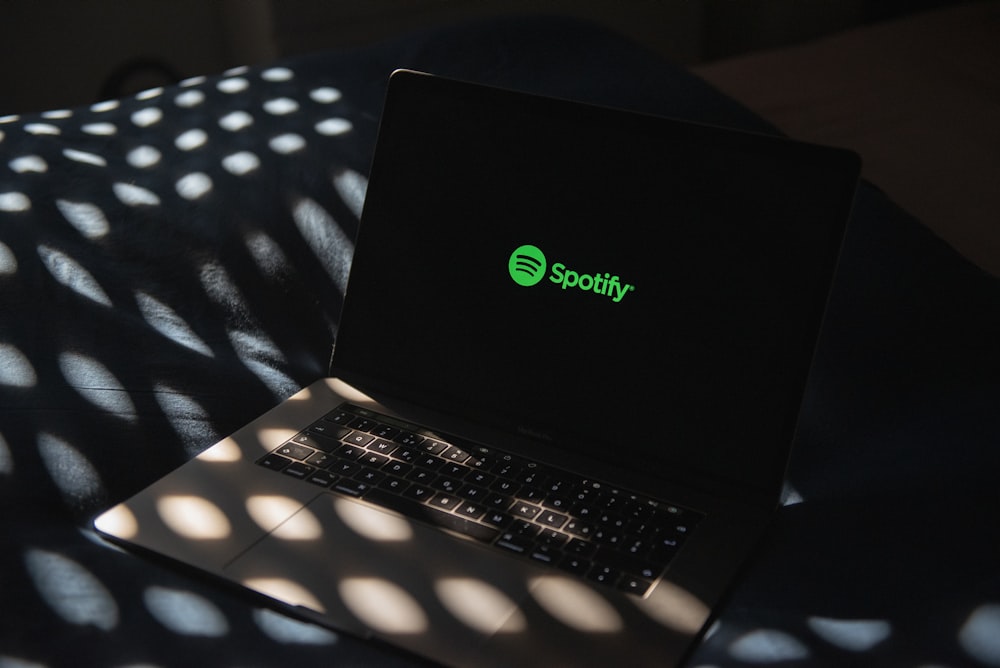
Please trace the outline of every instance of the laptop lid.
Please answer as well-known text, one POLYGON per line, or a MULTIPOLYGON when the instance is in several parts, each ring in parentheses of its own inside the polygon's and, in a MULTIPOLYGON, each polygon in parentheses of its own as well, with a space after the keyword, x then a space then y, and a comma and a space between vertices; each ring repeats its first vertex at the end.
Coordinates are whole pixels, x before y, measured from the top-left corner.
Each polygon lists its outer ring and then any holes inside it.
POLYGON ((401 70, 391 77, 335 351, 333 373, 358 385, 567 450, 768 507, 777 499, 809 365, 859 170, 858 157, 846 151, 523 94, 401 70))

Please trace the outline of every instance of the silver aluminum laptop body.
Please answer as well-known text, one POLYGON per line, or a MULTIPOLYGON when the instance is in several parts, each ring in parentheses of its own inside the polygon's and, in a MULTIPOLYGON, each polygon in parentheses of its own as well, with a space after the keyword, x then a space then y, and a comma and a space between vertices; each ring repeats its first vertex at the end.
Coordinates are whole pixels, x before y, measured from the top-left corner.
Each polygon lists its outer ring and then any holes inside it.
POLYGON ((447 665, 508 666, 606 665, 626 658, 631 665, 676 665, 689 651, 758 539, 776 506, 805 379, 857 178, 857 158, 843 151, 527 95, 400 70, 390 82, 330 378, 311 385, 95 521, 96 530, 114 542, 169 558, 247 588, 304 617, 343 631, 378 639, 447 665), (427 524, 260 465, 263 458, 344 403, 468 448, 495 448, 617 488, 697 511, 703 517, 650 590, 640 596, 427 524))

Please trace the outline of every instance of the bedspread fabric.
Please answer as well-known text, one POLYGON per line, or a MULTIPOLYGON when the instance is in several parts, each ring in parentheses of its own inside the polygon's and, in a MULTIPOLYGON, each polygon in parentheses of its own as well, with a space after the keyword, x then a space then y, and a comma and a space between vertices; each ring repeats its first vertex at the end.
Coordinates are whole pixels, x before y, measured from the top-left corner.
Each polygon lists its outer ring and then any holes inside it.
MULTIPOLYGON (((772 128, 695 77, 598 28, 561 19, 531 19, 457 26, 360 49, 324 53, 202 77, 116 101, 0 119, 0 666, 169 665, 415 665, 418 660, 280 614, 235 592, 107 546, 88 528, 94 515, 144 487, 327 371, 365 189, 385 83, 392 69, 405 67, 563 97, 770 133, 772 128)), ((690 665, 918 665, 1000 665, 1000 583, 996 484, 1000 439, 1000 286, 865 183, 859 194, 804 410, 785 506, 690 665)))

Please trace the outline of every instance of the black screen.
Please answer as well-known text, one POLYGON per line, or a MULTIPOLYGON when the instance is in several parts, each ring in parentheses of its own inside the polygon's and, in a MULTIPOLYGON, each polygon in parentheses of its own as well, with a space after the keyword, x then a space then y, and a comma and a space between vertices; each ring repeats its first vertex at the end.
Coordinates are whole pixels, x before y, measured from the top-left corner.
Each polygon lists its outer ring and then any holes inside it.
POLYGON ((785 141, 460 84, 403 72, 392 77, 335 355, 335 365, 436 408, 549 435, 562 445, 602 458, 632 452, 672 473, 688 467, 725 482, 772 487, 780 477, 858 168, 852 154, 785 141))

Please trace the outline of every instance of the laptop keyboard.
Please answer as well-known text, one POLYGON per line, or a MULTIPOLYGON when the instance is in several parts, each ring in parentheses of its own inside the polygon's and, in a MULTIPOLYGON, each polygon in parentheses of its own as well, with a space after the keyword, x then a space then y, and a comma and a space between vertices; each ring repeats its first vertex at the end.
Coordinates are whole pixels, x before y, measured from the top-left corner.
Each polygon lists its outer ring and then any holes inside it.
POLYGON ((458 447, 421 428, 345 403, 258 461, 261 466, 343 495, 361 499, 492 546, 497 550, 641 596, 654 584, 703 516, 696 511, 636 494, 517 456, 482 447, 458 447))

